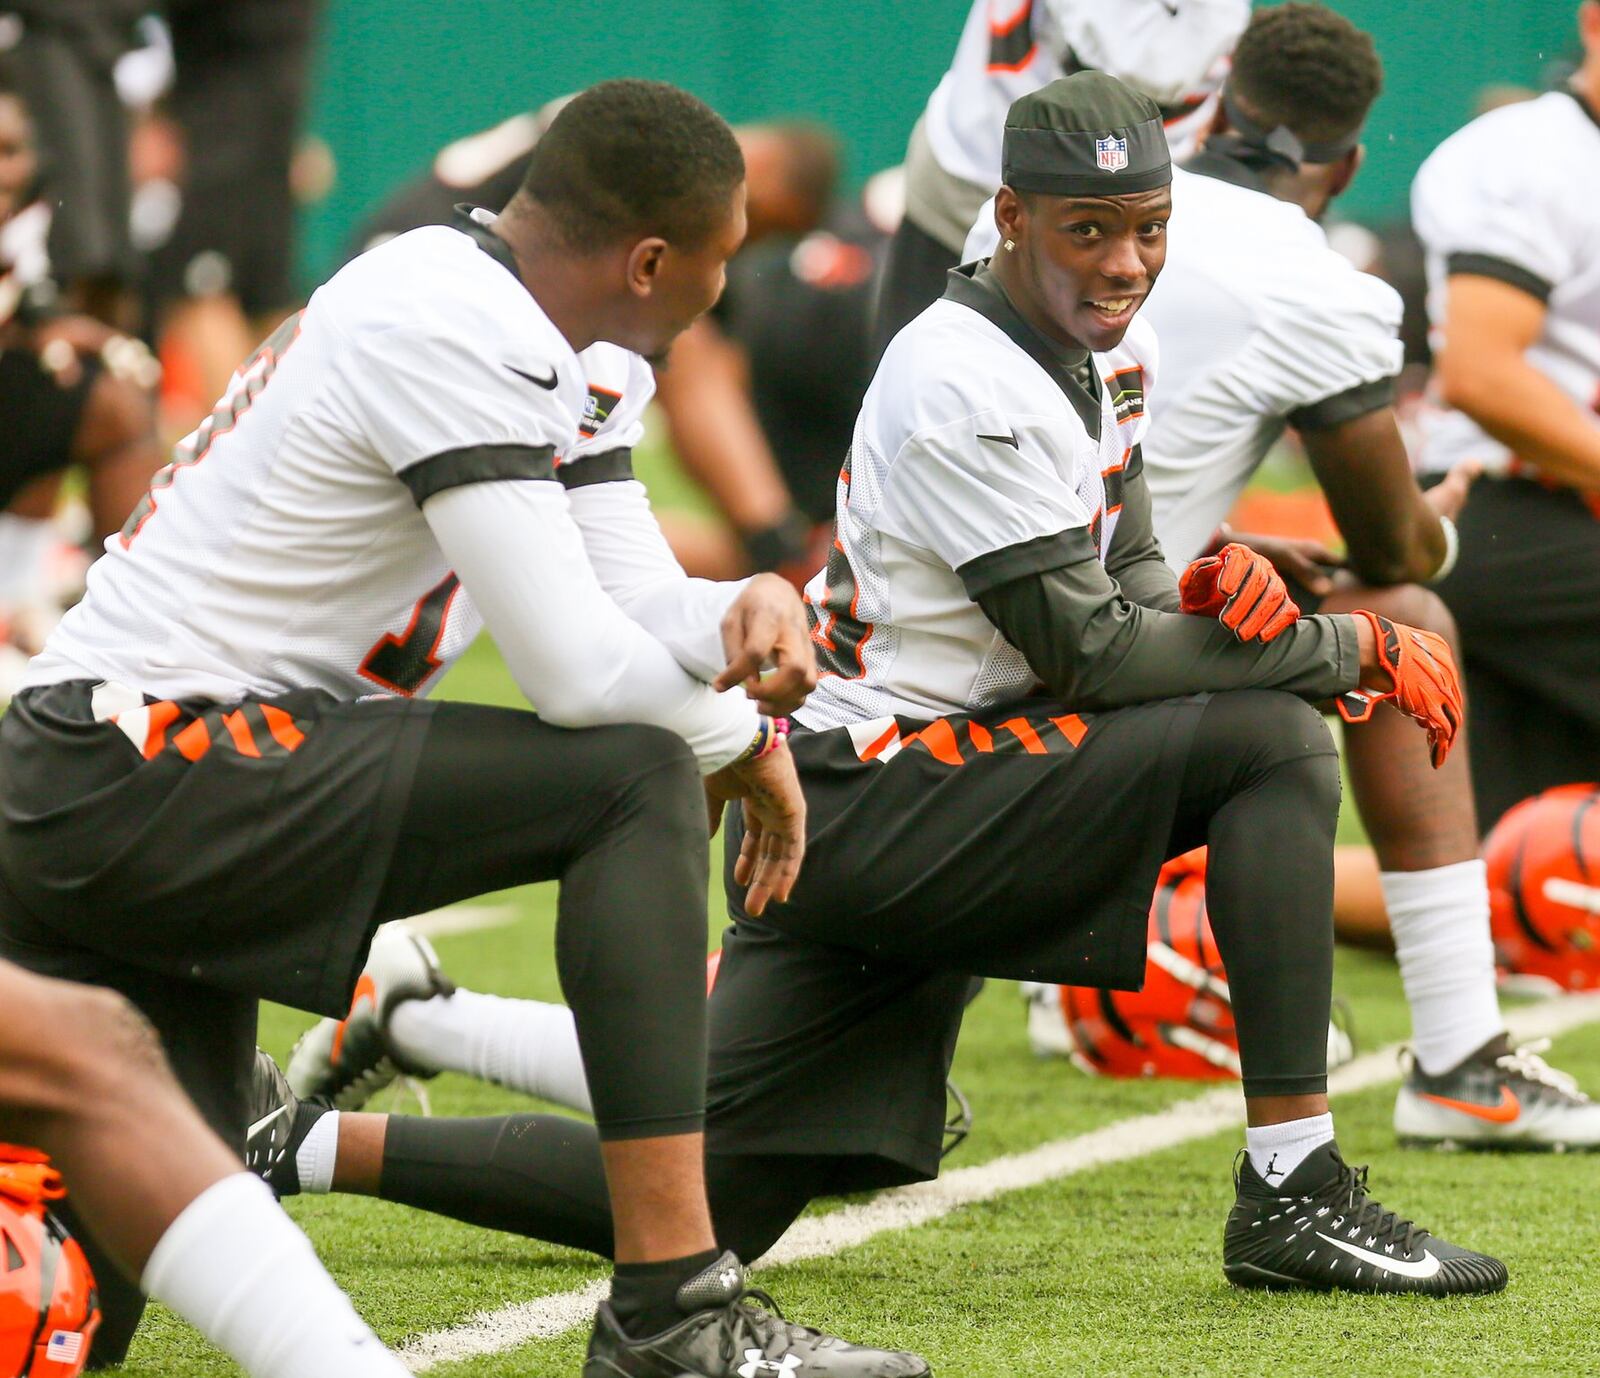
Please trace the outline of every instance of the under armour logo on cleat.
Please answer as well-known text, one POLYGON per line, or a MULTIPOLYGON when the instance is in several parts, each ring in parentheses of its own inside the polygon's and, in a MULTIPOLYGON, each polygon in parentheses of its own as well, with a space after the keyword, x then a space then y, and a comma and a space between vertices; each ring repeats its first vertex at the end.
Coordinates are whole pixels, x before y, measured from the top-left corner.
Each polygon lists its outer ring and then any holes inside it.
POLYGON ((764 1374, 776 1375, 780 1378, 787 1378, 801 1368, 804 1361, 792 1354, 788 1355, 777 1361, 767 1358, 757 1349, 746 1349, 745 1354, 746 1362, 739 1367, 737 1371, 741 1378, 757 1378, 764 1374))

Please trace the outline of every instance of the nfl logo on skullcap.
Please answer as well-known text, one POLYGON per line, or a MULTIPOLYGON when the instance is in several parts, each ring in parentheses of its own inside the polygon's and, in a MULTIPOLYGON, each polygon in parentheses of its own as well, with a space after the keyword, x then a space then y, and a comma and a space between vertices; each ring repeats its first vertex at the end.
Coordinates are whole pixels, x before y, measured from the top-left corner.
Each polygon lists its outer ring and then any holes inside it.
POLYGON ((1128 139, 1111 136, 1106 138, 1096 138, 1096 165, 1103 171, 1116 172, 1125 169, 1128 164, 1128 139))

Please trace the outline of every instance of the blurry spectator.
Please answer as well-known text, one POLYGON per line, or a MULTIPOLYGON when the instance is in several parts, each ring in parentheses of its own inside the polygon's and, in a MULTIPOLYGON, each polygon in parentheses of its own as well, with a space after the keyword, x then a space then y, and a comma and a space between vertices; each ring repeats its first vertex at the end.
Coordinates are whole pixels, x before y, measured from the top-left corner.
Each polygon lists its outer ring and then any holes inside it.
POLYGON ((161 465, 150 392, 159 372, 144 346, 87 317, 64 314, 51 279, 47 247, 52 206, 38 195, 39 166, 27 106, 17 92, 0 84, 0 415, 6 420, 0 435, 0 618, 5 625, 4 641, 20 641, 30 650, 49 627, 53 589, 49 566, 56 540, 52 524, 62 472, 75 464, 86 469, 93 534, 102 538, 118 529, 161 465))
POLYGON ((136 326, 129 287, 136 269, 129 238, 128 120, 113 77, 118 59, 136 46, 136 22, 150 6, 147 0, 0 0, 0 54, 7 62, 7 73, 32 113, 54 213, 49 230, 49 255, 71 308, 127 328, 136 326))
POLYGON ((180 356, 201 410, 224 391, 233 369, 296 303, 291 277, 294 219, 292 168, 308 91, 310 58, 320 0, 163 0, 170 32, 176 76, 165 108, 181 141, 180 206, 169 238, 151 253, 150 279, 164 355, 180 356))

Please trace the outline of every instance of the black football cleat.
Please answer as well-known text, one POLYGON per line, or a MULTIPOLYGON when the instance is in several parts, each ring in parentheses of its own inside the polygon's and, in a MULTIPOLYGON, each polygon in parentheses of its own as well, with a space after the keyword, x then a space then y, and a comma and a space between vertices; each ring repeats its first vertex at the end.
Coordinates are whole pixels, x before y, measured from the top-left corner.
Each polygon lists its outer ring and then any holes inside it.
POLYGON ((332 1108, 322 1099, 299 1100, 292 1091, 285 1076, 271 1056, 258 1048, 252 1074, 250 1121, 246 1139, 244 1158, 246 1168, 266 1182, 280 1199, 300 1192, 296 1158, 299 1148, 314 1124, 332 1108))
POLYGON ((686 1319, 651 1338, 631 1339, 622 1333, 608 1302, 600 1303, 581 1378, 931 1378, 931 1369, 919 1355, 856 1346, 839 1338, 785 1320, 767 1293, 748 1287, 745 1269, 730 1251, 679 1289, 676 1300, 686 1319))
POLYGON ((1507 1285, 1507 1269, 1499 1260, 1451 1244, 1381 1206, 1367 1194, 1367 1167, 1350 1168, 1331 1142, 1315 1150, 1283 1181, 1269 1186, 1242 1151, 1235 1169, 1237 1198, 1227 1220, 1224 1237, 1224 1276, 1240 1287, 1283 1288, 1447 1295, 1497 1292, 1507 1285))

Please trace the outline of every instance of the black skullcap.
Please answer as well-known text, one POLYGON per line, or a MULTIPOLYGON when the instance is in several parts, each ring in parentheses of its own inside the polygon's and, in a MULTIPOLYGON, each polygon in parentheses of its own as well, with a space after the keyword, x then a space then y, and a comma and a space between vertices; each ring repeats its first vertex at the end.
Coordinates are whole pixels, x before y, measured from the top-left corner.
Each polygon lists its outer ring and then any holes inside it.
POLYGON ((1002 181, 1015 190, 1058 195, 1121 195, 1145 192, 1171 183, 1171 162, 1159 109, 1152 100, 1102 71, 1083 71, 1057 80, 1016 100, 1010 107, 1003 136, 1002 181))

